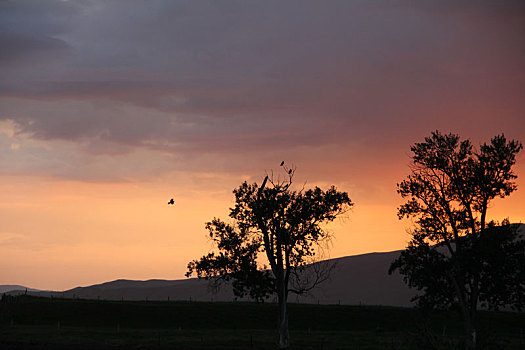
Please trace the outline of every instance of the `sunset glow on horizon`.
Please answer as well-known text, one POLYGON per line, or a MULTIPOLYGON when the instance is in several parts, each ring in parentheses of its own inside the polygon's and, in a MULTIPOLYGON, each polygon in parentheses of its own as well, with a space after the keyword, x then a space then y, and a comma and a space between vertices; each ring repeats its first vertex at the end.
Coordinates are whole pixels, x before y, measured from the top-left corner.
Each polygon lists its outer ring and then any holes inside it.
MULTIPOLYGON (((409 172, 410 146, 436 131, 456 133, 476 146, 498 134, 525 142, 525 6, 519 1, 486 2, 448 1, 431 3, 362 1, 325 3, 320 1, 246 3, 240 2, 148 1, 42 1, 0 1, 0 242, 0 284, 17 284, 45 290, 62 290, 118 279, 183 279, 187 263, 211 250, 204 224, 215 217, 226 219, 234 200, 232 191, 244 181, 260 183, 267 171, 278 173, 281 160, 296 167, 295 188, 333 185, 349 194, 356 207, 328 227, 334 235, 329 258, 405 248, 411 221, 399 221, 395 211, 402 201, 395 188, 409 172)), ((518 190, 505 199, 496 199, 489 211, 490 219, 525 223, 525 151, 518 155, 516 167, 518 190)))

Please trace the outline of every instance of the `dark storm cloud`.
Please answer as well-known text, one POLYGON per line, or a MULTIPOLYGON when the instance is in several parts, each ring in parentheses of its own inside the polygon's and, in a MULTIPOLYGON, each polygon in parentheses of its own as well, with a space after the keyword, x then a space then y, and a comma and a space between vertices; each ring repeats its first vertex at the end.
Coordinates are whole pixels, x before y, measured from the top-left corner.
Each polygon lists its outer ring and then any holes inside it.
POLYGON ((472 18, 494 18, 496 19, 504 17, 507 19, 512 18, 516 19, 523 18, 525 9, 525 3, 520 0, 508 0, 500 1, 482 0, 474 2, 470 1, 444 0, 438 2, 429 0, 427 1, 412 0, 410 1, 391 1, 392 5, 410 7, 431 12, 438 14, 451 14, 466 15, 472 18))
POLYGON ((5 1, 0 3, 0 60, 4 65, 8 63, 23 63, 32 62, 42 59, 54 59, 62 54, 66 54, 69 47, 66 42, 54 36, 68 32, 69 20, 76 12, 75 7, 64 1, 31 1, 21 0, 19 1, 5 1))
POLYGON ((235 150, 320 145, 358 139, 378 144, 389 138, 394 138, 446 124, 459 128, 475 120, 491 125, 491 115, 505 107, 511 127, 519 124, 516 115, 523 112, 522 87, 525 80, 523 71, 524 17, 523 4, 511 0, 499 6, 485 1, 475 3, 464 1, 429 2, 311 1, 291 2, 117 1, 105 2, 81 0, 64 2, 50 1, 1 3, 2 22, 10 41, 3 56, 9 68, 1 73, 0 93, 6 100, 0 112, 0 118, 14 120, 19 133, 40 139, 95 140, 169 151, 209 150, 230 152, 235 150), (22 65, 19 57, 26 55, 39 60, 32 66, 22 65))
POLYGON ((2 49, 0 52, 0 62, 4 63, 8 62, 17 61, 30 62, 39 59, 48 58, 57 52, 62 53, 68 50, 68 45, 63 41, 58 39, 42 36, 34 36, 29 34, 5 31, 0 31, 0 46, 2 49))

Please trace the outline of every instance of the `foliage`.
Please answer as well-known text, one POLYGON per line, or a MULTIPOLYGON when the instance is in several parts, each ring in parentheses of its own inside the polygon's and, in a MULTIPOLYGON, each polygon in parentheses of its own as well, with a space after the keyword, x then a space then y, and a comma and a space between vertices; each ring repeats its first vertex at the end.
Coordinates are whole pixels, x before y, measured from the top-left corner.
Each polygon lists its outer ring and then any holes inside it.
POLYGON ((518 188, 515 183, 516 176, 512 170, 516 160, 516 154, 523 148, 520 142, 512 140, 508 141, 502 134, 495 137, 475 150, 469 140, 460 140, 459 136, 452 134, 444 135, 436 131, 422 143, 417 143, 411 148, 412 156, 411 174, 398 185, 398 193, 408 200, 397 209, 399 218, 414 218, 415 228, 412 233, 412 239, 407 248, 391 266, 390 273, 398 268, 408 284, 424 293, 416 298, 420 305, 435 307, 457 306, 464 316, 468 348, 476 347, 476 312, 479 303, 488 307, 497 308, 507 304, 519 310, 524 304, 525 280, 524 271, 525 249, 524 242, 517 237, 517 225, 512 225, 506 220, 500 225, 487 219, 487 211, 493 199, 506 197, 518 188))
MULTIPOLYGON (((478 276, 479 282, 479 292, 478 301, 482 307, 496 310, 505 306, 510 306, 517 310, 521 310, 525 304, 525 267, 523 263, 525 255, 525 240, 518 238, 517 226, 505 222, 500 226, 492 224, 480 234, 480 238, 475 241, 463 236, 459 238, 463 249, 460 255, 456 254, 459 265, 463 267, 464 279, 469 282, 478 276)), ((433 308, 438 307, 455 307, 460 302, 450 279, 451 272, 455 267, 449 253, 443 243, 439 243, 433 246, 426 242, 418 242, 413 240, 406 249, 392 265, 390 270, 398 269, 409 286, 424 291, 415 298, 421 306, 433 308)))
POLYGON ((318 245, 330 237, 329 233, 323 228, 323 224, 332 221, 353 205, 347 193, 338 191, 334 186, 325 191, 318 188, 296 191, 290 189, 294 172, 287 169, 288 181, 274 181, 269 179, 270 186, 244 183, 233 191, 237 203, 229 210, 234 223, 228 223, 216 218, 206 224, 210 237, 216 245, 218 252, 212 252, 203 257, 188 264, 187 277, 194 273, 199 277, 215 278, 232 282, 235 295, 241 297, 247 295, 260 301, 277 291, 276 279, 280 273, 285 274, 286 282, 291 275, 293 288, 288 291, 300 294, 304 293, 323 280, 323 276, 308 279, 308 285, 301 283, 302 271, 316 254, 318 245))

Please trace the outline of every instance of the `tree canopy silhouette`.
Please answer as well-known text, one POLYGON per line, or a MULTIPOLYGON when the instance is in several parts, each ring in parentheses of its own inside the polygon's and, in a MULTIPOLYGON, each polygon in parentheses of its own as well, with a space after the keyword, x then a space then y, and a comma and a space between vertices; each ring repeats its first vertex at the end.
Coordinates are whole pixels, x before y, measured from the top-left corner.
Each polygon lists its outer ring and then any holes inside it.
POLYGON ((198 277, 213 278, 219 281, 231 281, 235 295, 241 297, 247 295, 258 300, 263 300, 273 294, 277 294, 279 303, 278 336, 277 342, 280 348, 287 348, 289 343, 287 301, 289 292, 303 294, 327 278, 326 271, 316 269, 319 265, 314 264, 314 274, 304 273, 308 263, 312 262, 320 243, 328 239, 330 234, 322 227, 348 210, 353 204, 346 192, 340 192, 333 186, 325 191, 319 188, 298 191, 290 189, 295 171, 284 166, 285 180, 274 180, 273 176, 266 176, 261 185, 244 183, 233 191, 236 202, 229 215, 233 222, 228 223, 216 218, 205 225, 218 250, 188 264, 188 277, 195 273, 198 277))
POLYGON ((468 350, 476 348, 477 311, 479 304, 493 309, 506 305, 519 309, 525 305, 525 241, 517 238, 517 225, 511 225, 506 219, 500 225, 493 221, 488 222, 487 214, 491 201, 498 197, 505 198, 518 188, 514 181, 517 177, 512 170, 518 153, 522 148, 521 143, 513 140, 509 141, 502 135, 496 136, 475 150, 469 140, 460 140, 459 136, 452 134, 442 134, 436 130, 422 142, 411 147, 412 155, 411 174, 398 185, 398 193, 408 201, 397 209, 399 218, 413 218, 415 226, 409 246, 391 266, 390 273, 398 268, 408 285, 424 292, 415 298, 420 305, 434 307, 458 307, 463 317, 465 328, 465 345, 468 350))

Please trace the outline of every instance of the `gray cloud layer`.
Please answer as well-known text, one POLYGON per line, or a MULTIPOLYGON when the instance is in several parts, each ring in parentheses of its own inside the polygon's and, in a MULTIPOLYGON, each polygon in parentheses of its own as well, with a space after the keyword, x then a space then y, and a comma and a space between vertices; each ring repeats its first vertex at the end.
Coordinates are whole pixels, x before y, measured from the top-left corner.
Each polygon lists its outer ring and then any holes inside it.
POLYGON ((48 1, 9 1, 0 3, 0 62, 4 68, 0 72, 0 118, 14 121, 18 134, 41 140, 67 140, 84 144, 83 150, 94 154, 130 152, 139 147, 179 156, 205 152, 231 154, 239 151, 270 152, 335 144, 346 146, 355 141, 379 147, 414 134, 420 138, 436 127, 481 136, 507 130, 512 134, 525 133, 523 120, 525 75, 525 8, 521 1, 486 2, 450 1, 439 2, 303 1, 298 2, 194 1, 48 1), (97 148, 96 143, 113 146, 97 148), (506 120, 503 128, 497 117, 506 120))

